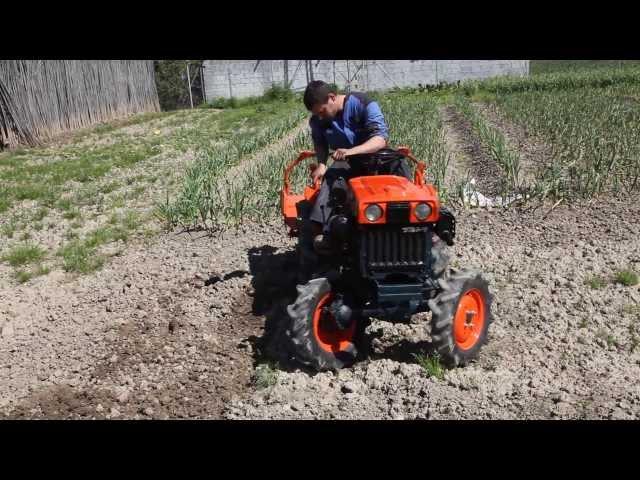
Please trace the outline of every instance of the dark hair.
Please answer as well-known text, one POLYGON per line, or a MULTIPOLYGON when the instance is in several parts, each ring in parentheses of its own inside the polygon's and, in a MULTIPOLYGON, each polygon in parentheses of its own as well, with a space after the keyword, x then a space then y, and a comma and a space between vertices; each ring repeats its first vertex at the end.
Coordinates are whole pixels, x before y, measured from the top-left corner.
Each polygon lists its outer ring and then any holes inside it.
POLYGON ((336 87, 319 80, 317 80, 309 83, 304 92, 303 101, 307 110, 311 111, 314 105, 326 103, 330 93, 335 94, 337 93, 336 87))

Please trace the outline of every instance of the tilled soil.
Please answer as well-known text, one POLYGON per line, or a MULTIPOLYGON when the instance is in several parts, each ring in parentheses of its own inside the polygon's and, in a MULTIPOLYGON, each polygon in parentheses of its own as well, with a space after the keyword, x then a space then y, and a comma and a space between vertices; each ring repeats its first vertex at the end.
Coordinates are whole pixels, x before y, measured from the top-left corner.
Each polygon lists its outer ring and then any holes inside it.
POLYGON ((452 265, 484 270, 495 298, 490 338, 477 363, 447 372, 443 380, 428 378, 411 354, 430 350, 428 314, 416 316, 411 324, 394 324, 376 320, 369 329, 370 356, 338 374, 308 372, 291 363, 279 343, 283 305, 292 300, 295 274, 292 244, 278 220, 214 238, 200 233, 166 234, 149 246, 140 245, 113 259, 100 273, 64 284, 51 275, 2 299, 2 341, 0 355, 3 412, 10 418, 552 418, 637 418, 640 414, 640 363, 635 326, 640 324, 640 292, 637 286, 627 287, 609 282, 603 289, 593 289, 583 282, 595 273, 608 278, 622 268, 640 269, 639 228, 640 207, 637 200, 607 200, 595 205, 556 208, 541 222, 542 211, 524 213, 514 210, 458 211, 458 243, 453 247, 452 265), (267 359, 280 362, 276 385, 258 390, 253 381, 254 366, 267 359))
POLYGON ((198 417, 217 418, 225 403, 233 394, 246 391, 251 382, 254 343, 263 335, 264 319, 252 312, 260 312, 262 297, 253 293, 251 269, 262 254, 291 243, 277 225, 253 225, 247 230, 229 233, 217 238, 198 233, 167 234, 150 246, 138 245, 115 259, 102 271, 67 284, 58 284, 54 276, 43 277, 37 285, 16 288, 14 296, 2 298, 2 336, 0 364, 3 379, 0 394, 5 414, 11 418, 179 418, 198 417))
POLYGON ((336 374, 328 373, 311 374, 302 370, 281 372, 276 385, 230 404, 225 410, 225 418, 366 418, 377 419, 410 418, 468 419, 559 418, 638 418, 640 414, 640 355, 636 330, 640 323, 640 291, 638 286, 626 287, 609 281, 603 289, 593 289, 583 282, 596 273, 610 279, 616 271, 626 268, 640 269, 639 213, 638 200, 606 200, 599 205, 556 209, 542 222, 540 212, 494 211, 459 212, 458 242, 453 249, 453 264, 485 271, 495 297, 493 309, 495 320, 490 329, 490 337, 477 362, 467 367, 447 371, 443 380, 428 377, 412 357, 412 353, 430 350, 429 329, 424 317, 409 325, 375 321, 369 330, 371 341, 373 351, 370 358, 336 374))

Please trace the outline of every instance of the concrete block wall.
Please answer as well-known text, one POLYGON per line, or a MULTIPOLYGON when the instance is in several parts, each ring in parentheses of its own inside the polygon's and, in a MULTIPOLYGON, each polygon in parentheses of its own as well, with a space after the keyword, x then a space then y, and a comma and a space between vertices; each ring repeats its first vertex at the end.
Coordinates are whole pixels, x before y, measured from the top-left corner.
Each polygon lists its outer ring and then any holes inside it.
MULTIPOLYGON (((349 88, 353 90, 381 90, 397 87, 411 87, 420 85, 435 85, 439 83, 450 83, 470 79, 480 79, 504 75, 525 76, 529 74, 529 60, 314 60, 311 62, 313 78, 336 84, 341 88, 349 88)), ((258 96, 274 84, 284 85, 284 60, 206 60, 204 64, 205 93, 208 101, 219 98, 258 96)), ((307 84, 307 70, 304 60, 288 60, 288 79, 293 90, 303 90, 307 84)))

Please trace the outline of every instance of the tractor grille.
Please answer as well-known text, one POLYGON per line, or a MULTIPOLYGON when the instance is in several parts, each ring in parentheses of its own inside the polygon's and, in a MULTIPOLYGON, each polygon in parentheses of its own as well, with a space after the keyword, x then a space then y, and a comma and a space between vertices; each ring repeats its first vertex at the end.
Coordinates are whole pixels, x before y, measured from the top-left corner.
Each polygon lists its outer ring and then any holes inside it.
POLYGON ((383 270, 401 267, 422 267, 426 265, 427 259, 427 232, 402 232, 400 228, 386 229, 374 229, 363 232, 362 245, 365 263, 370 269, 383 270))
POLYGON ((410 213, 410 204, 407 202, 396 202, 392 203, 387 204, 386 220, 387 224, 405 224, 409 223, 410 213))

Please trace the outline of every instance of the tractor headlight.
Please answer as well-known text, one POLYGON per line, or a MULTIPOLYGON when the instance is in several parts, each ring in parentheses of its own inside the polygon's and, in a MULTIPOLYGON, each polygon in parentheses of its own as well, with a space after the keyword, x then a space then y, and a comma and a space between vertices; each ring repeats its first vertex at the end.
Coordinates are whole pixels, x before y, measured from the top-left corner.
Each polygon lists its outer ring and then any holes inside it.
POLYGON ((379 205, 375 204, 370 204, 372 205, 367 206, 364 212, 366 217, 368 221, 373 222, 374 222, 381 218, 381 217, 383 213, 382 209, 379 205))
POLYGON ((431 207, 428 204, 424 203, 419 203, 415 208, 414 212, 415 216, 418 220, 423 221, 427 219, 430 215, 432 211, 431 207))

